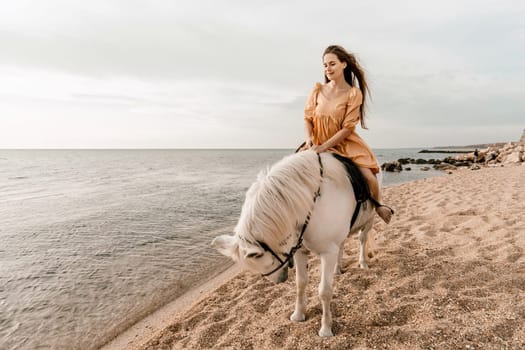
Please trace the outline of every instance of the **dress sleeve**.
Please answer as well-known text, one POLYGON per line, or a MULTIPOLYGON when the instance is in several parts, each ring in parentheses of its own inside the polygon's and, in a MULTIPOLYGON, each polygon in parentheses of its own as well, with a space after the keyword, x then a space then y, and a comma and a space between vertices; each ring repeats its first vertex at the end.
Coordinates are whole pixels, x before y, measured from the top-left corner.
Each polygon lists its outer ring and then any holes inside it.
POLYGON ((317 96, 321 87, 321 83, 316 83, 314 87, 310 93, 305 105, 304 112, 304 119, 312 122, 314 115, 317 104, 317 96))
POLYGON ((342 128, 353 130, 359 122, 360 118, 360 107, 362 103, 362 94, 359 88, 353 88, 349 95, 347 103, 345 116, 342 123, 342 128))

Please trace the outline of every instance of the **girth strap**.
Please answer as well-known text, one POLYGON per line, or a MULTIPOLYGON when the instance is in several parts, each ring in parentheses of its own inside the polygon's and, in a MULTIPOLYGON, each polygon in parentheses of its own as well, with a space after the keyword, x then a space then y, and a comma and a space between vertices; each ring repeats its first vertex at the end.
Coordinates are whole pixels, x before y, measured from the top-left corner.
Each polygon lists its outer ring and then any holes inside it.
POLYGON ((352 217, 351 219, 350 230, 353 227, 356 221, 360 211, 362 201, 357 201, 357 204, 352 217))

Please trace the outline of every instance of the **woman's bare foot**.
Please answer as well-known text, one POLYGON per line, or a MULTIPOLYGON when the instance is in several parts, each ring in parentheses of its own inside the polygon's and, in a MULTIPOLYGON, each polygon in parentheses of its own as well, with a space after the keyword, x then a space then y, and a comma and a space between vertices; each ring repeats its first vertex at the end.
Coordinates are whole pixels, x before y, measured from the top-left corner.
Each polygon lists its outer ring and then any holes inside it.
POLYGON ((375 208, 377 213, 383 221, 387 224, 391 221, 392 215, 394 214, 393 210, 386 206, 382 205, 375 208))

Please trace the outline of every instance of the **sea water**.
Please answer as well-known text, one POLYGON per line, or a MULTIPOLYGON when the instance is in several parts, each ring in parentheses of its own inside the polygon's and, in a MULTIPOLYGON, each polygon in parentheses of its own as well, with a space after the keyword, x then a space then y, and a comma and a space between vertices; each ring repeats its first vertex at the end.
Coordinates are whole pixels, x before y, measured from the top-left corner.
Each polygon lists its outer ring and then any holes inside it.
MULTIPOLYGON (((0 150, 0 349, 95 349, 146 315, 180 295, 191 286, 216 274, 230 266, 230 261, 210 248, 210 241, 217 235, 231 232, 238 218, 245 193, 260 171, 288 154, 292 150, 0 150)), ((435 171, 424 172, 416 165, 411 172, 384 173, 384 186, 441 174, 435 171)), ((417 155, 417 149, 382 149, 376 151, 380 163, 404 157, 431 158, 427 155, 417 155)))

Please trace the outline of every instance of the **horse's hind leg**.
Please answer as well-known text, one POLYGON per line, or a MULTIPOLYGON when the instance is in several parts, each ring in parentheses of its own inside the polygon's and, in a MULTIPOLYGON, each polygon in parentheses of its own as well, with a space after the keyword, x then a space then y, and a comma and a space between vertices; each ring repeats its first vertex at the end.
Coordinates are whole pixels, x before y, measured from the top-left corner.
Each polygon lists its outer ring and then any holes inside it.
POLYGON ((296 285, 297 291, 295 311, 293 313, 290 317, 291 320, 297 322, 301 322, 305 320, 306 305, 306 301, 305 288, 308 282, 307 263, 307 256, 305 252, 301 250, 299 250, 294 257, 296 269, 296 285))
POLYGON ((359 235, 360 248, 359 257, 359 266, 364 269, 369 269, 368 262, 368 251, 367 251, 370 238, 373 239, 373 236, 370 231, 373 225, 373 220, 370 220, 360 232, 359 235))
POLYGON ((333 284, 334 270, 338 255, 336 250, 335 252, 321 254, 321 279, 319 287, 319 295, 322 306, 322 311, 321 328, 319 332, 319 336, 325 337, 334 336, 331 329, 332 325, 332 317, 330 305, 333 293, 333 284))
POLYGON ((370 258, 372 258, 378 254, 378 249, 375 240, 375 230, 371 229, 368 233, 367 242, 367 256, 370 258))
POLYGON ((339 248, 338 258, 334 269, 334 273, 335 275, 339 275, 343 273, 342 270, 342 260, 344 249, 344 245, 345 241, 344 239, 339 248))

